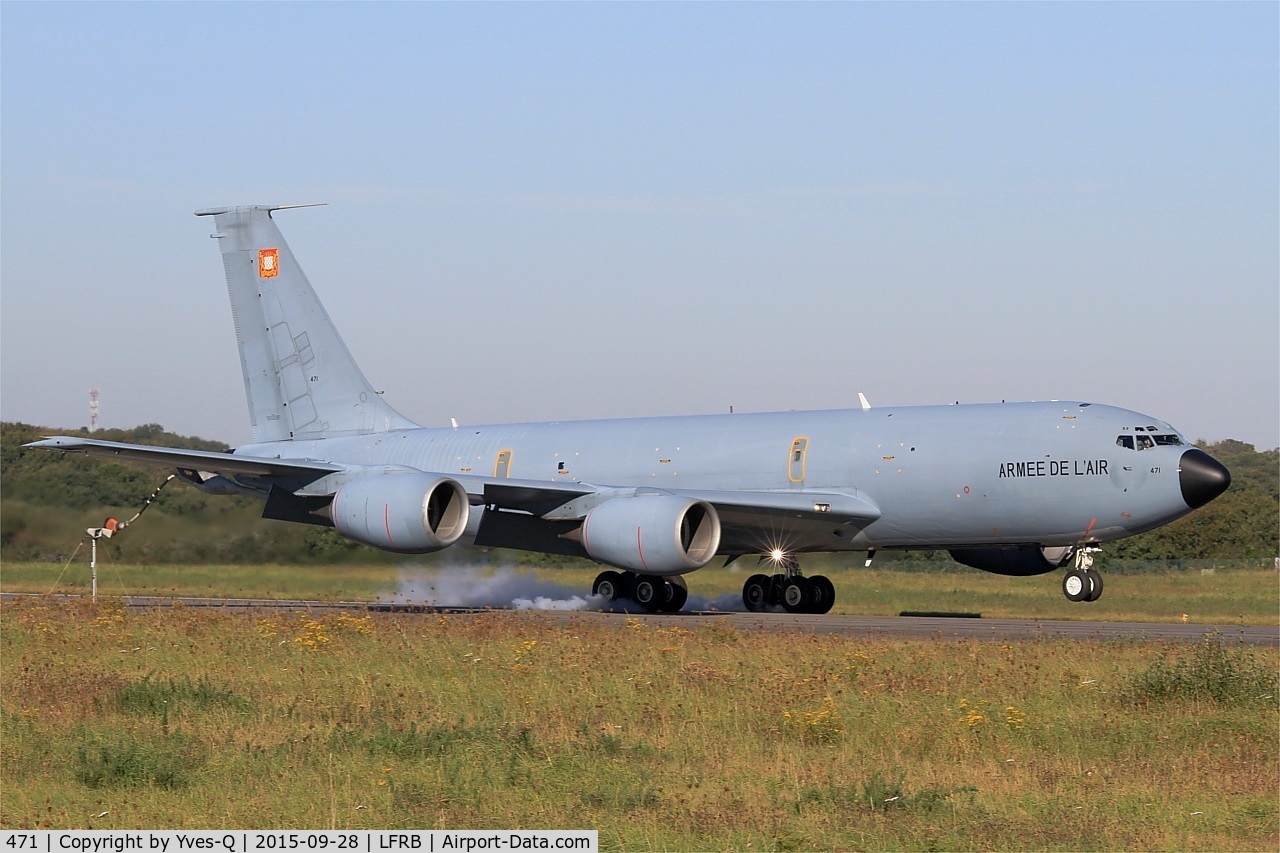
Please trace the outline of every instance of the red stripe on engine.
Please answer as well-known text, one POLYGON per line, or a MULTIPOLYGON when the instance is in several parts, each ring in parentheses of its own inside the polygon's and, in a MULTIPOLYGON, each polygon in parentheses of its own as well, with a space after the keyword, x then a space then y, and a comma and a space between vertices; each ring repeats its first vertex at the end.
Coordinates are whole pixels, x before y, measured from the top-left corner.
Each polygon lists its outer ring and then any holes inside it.
POLYGON ((389 520, 389 504, 384 504, 384 522, 386 533, 388 543, 393 546, 395 545, 393 537, 390 529, 389 520))
POLYGON ((643 555, 642 536, 642 528, 638 524, 637 529, 637 551, 641 564, 646 571, 648 570, 647 563, 643 555))

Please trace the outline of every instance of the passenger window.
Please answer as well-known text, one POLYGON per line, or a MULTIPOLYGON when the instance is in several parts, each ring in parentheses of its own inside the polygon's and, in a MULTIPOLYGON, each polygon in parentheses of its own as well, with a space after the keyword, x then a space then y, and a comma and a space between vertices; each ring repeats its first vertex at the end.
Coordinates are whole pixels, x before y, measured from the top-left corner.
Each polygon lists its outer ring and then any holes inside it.
POLYGON ((1132 450, 1134 449, 1134 444, 1133 437, 1129 435, 1122 435, 1117 437, 1116 442, 1118 446, 1132 450))

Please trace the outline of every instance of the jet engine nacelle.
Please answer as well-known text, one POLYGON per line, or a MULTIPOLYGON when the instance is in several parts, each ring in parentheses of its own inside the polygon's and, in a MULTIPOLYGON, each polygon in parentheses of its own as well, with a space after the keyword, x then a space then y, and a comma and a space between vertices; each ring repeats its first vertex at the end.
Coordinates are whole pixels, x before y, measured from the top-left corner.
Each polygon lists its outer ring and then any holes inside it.
POLYGON ((469 517, 469 502, 465 489, 454 480, 429 474, 385 474, 364 477, 345 484, 336 492, 329 508, 329 516, 338 532, 351 539, 386 550, 404 553, 424 553, 439 550, 454 544, 463 534, 469 517))
POLYGON ((972 548, 952 549, 949 554, 958 562, 985 571, 1006 576, 1028 576, 1045 574, 1061 567, 1075 550, 1068 546, 1063 547, 1043 548, 1037 545, 1001 545, 972 548))
POLYGON ((721 530, 719 518, 713 506, 703 501, 671 495, 638 495, 609 500, 591 510, 584 519, 581 536, 583 546, 593 559, 621 568, 652 575, 678 575, 700 568, 713 558, 719 546, 721 530))

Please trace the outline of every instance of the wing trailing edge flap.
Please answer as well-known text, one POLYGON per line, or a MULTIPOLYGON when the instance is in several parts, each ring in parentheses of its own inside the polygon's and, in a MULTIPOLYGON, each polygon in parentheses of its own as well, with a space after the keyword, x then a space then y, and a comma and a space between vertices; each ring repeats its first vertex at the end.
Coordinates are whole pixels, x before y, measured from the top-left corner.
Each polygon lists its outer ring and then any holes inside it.
POLYGON ((473 504, 483 504, 486 508, 474 539, 475 544, 484 547, 503 547, 576 557, 589 557, 581 543, 564 537, 580 526, 580 517, 565 516, 560 508, 574 504, 580 499, 589 499, 603 490, 585 484, 514 480, 496 482, 492 479, 468 475, 455 478, 467 489, 473 504))
POLYGON ((545 518, 559 517, 556 511, 582 497, 597 494, 600 490, 595 487, 575 482, 558 483, 527 480, 504 480, 495 482, 492 478, 450 475, 466 488, 472 499, 472 503, 507 510, 514 510, 545 518))

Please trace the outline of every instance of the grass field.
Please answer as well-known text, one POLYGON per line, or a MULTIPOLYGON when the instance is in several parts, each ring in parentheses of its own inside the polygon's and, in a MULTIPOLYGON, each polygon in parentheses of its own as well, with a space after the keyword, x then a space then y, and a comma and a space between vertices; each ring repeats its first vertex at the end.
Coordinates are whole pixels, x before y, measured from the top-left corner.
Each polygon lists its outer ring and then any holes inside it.
POLYGON ((130 614, 106 597, 97 604, 33 599, 0 607, 0 792, 0 825, 10 828, 597 828, 604 850, 1085 849, 1275 850, 1280 839, 1280 714, 1276 651, 1229 648, 1211 638, 1183 646, 1055 640, 1017 644, 884 640, 736 631, 718 623, 691 630, 651 628, 634 618, 558 623, 537 613, 496 612, 459 617, 282 612, 252 616, 172 608, 130 614))
MULTIPOLYGON (((827 572, 837 587, 836 613, 863 615, 895 615, 906 610, 980 613, 986 617, 1155 622, 1186 621, 1197 624, 1280 625, 1280 573, 1266 569, 1233 569, 1106 573, 1104 598, 1092 604, 1068 602, 1062 594, 1060 572, 1031 578, 1002 577, 970 569, 923 572, 844 564, 810 570, 827 572)), ((98 591, 105 595, 161 595, 342 600, 371 600, 404 594, 416 600, 432 597, 444 603, 508 606, 517 598, 563 600, 588 596, 597 568, 521 570, 471 567, 377 566, 139 566, 101 561, 98 568, 98 591)), ((45 563, 6 563, 0 571, 0 589, 5 592, 88 593, 90 581, 89 565, 84 560, 64 565, 45 563)), ((722 609, 741 609, 740 592, 745 577, 757 569, 753 566, 709 567, 688 576, 691 599, 688 609, 714 602, 722 609)))

